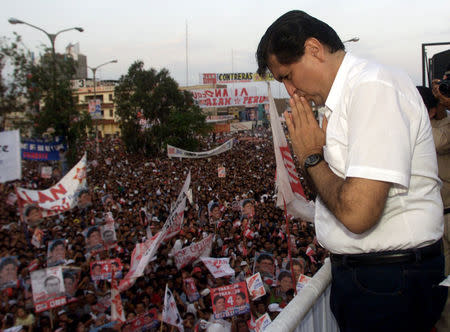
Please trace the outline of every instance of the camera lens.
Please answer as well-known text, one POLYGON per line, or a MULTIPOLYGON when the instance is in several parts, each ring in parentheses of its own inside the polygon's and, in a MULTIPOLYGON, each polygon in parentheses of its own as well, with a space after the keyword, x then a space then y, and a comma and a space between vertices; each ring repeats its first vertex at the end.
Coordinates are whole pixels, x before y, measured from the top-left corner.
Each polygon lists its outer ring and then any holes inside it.
POLYGON ((450 98, 450 90, 449 88, 450 82, 449 80, 445 80, 441 82, 439 86, 439 90, 442 95, 448 98, 450 98))

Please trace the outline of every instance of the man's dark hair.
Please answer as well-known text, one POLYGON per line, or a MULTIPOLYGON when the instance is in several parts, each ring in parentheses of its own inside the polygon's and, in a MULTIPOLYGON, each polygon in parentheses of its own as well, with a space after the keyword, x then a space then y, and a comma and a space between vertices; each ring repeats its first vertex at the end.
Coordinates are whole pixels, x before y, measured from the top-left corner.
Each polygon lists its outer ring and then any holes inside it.
POLYGON ((92 227, 90 227, 87 232, 86 235, 87 239, 88 238, 90 237, 92 233, 97 232, 100 234, 100 231, 98 227, 94 226, 92 227))
POLYGON ((222 299, 225 301, 226 300, 224 296, 218 295, 214 298, 213 304, 214 303, 215 306, 219 300, 222 299))
POLYGON ((63 273, 63 279, 70 279, 75 282, 76 279, 74 274, 69 271, 67 271, 63 273))
POLYGON ((274 262, 274 260, 272 256, 268 254, 264 253, 262 253, 257 257, 256 262, 259 263, 264 260, 270 260, 273 264, 274 262))
POLYGON ((49 280, 54 279, 58 280, 59 283, 60 281, 60 279, 56 276, 53 275, 49 276, 45 279, 44 284, 45 287, 47 287, 47 284, 49 280))
POLYGON ((25 216, 28 217, 32 210, 38 210, 39 212, 39 208, 35 205, 31 205, 27 207, 25 211, 25 216))
POLYGON ((271 54, 275 55, 277 60, 280 64, 286 65, 294 63, 302 57, 304 53, 304 45, 306 40, 311 37, 315 38, 328 47, 330 52, 333 53, 339 50, 343 50, 346 48, 335 31, 327 24, 313 17, 302 11, 296 10, 286 13, 276 20, 267 30, 261 39, 256 54, 258 66, 258 74, 264 76, 268 68, 268 59, 271 54))
POLYGON ((65 247, 65 243, 64 239, 59 239, 54 241, 53 241, 51 245, 50 246, 49 251, 52 252, 57 246, 62 245, 65 247))
POLYGON ((240 292, 236 294, 236 298, 238 296, 242 298, 244 301, 246 298, 246 297, 244 293, 242 292, 240 292))
POLYGON ((283 278, 288 277, 292 279, 292 275, 291 274, 289 271, 283 270, 285 271, 281 271, 279 274, 277 279, 279 280, 277 281, 281 281, 283 278))
POLYGON ((0 265, 0 271, 6 266, 12 264, 16 266, 18 266, 18 262, 16 258, 12 256, 10 256, 1 260, 0 265))

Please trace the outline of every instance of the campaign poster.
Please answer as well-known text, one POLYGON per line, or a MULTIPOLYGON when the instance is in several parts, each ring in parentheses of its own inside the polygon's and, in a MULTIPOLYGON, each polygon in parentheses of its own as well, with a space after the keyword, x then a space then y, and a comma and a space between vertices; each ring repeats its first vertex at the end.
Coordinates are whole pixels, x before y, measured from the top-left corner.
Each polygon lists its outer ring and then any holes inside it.
POLYGON ((147 331, 153 328, 155 328, 159 325, 158 312, 156 308, 152 308, 152 309, 145 313, 137 316, 134 319, 126 321, 122 327, 122 332, 140 332, 147 331))
POLYGON ((270 286, 274 286, 274 283, 276 283, 275 276, 275 262, 273 257, 270 253, 262 252, 261 253, 257 253, 254 265, 254 273, 259 272, 264 283, 270 286))
POLYGON ((81 269, 80 267, 64 266, 62 269, 63 278, 66 298, 67 298, 67 303, 73 302, 77 300, 76 297, 76 292, 78 288, 78 285, 80 281, 81 269))
POLYGON ((52 176, 52 167, 50 166, 42 166, 40 170, 40 174, 41 178, 46 179, 50 179, 52 176))
POLYGON ((43 214, 40 208, 35 204, 25 204, 24 207, 23 211, 23 216, 24 220, 29 226, 33 228, 39 226, 43 221, 43 214))
POLYGON ((261 297, 265 295, 266 293, 262 279, 259 272, 247 278, 246 279, 247 286, 248 288, 249 294, 252 300, 254 300, 261 297))
POLYGON ((242 314, 249 312, 250 308, 248 294, 247 290, 247 286, 245 282, 240 282, 229 285, 221 287, 215 288, 210 289, 211 293, 211 299, 213 307, 213 311, 215 319, 221 319, 226 317, 230 317, 242 314))
POLYGON ((255 321, 256 328, 255 326, 255 331, 258 332, 262 332, 270 325, 272 321, 267 313, 264 314, 255 321))
POLYGON ((218 169, 218 177, 221 178, 225 178, 226 176, 226 171, 225 167, 221 166, 219 166, 218 169))
POLYGON ((91 277, 93 281, 100 280, 111 280, 114 272, 114 278, 117 279, 122 277, 122 272, 123 266, 119 258, 103 260, 98 261, 94 261, 90 263, 90 269, 91 277))
POLYGON ((19 264, 18 259, 14 256, 8 256, 6 257, 2 257, 0 261, 0 290, 6 288, 17 287, 18 281, 17 272, 19 264))
POLYGON ((77 201, 77 203, 76 203, 79 209, 85 209, 91 206, 92 204, 92 200, 90 192, 88 188, 87 187, 83 187, 79 189, 75 194, 77 201))
POLYGON ((103 242, 105 249, 109 249, 114 247, 117 243, 117 239, 116 235, 114 222, 109 222, 102 226, 101 227, 101 234, 103 242))
POLYGON ((221 220, 222 218, 222 213, 218 202, 216 202, 212 201, 208 203, 208 209, 209 219, 211 223, 215 223, 221 220))
POLYGON ((41 248, 43 245, 44 232, 40 229, 39 228, 35 228, 31 241, 31 244, 37 248, 41 248))
POLYGON ((311 278, 311 277, 301 274, 300 275, 297 282, 296 287, 297 293, 298 293, 304 288, 311 278))
POLYGON ((31 272, 31 279, 34 305, 37 313, 61 306, 65 305, 67 302, 65 294, 65 289, 63 279, 62 269, 61 266, 57 266, 39 270, 31 272))
POLYGON ((50 267, 58 265, 62 265, 65 263, 66 245, 66 240, 64 239, 58 239, 51 241, 48 243, 47 258, 47 267, 50 267))
POLYGON ((195 281, 193 278, 187 278, 183 280, 184 289, 187 296, 190 302, 194 302, 198 300, 200 297, 200 295, 198 291, 196 286, 195 281))
POLYGON ((254 201, 251 199, 243 199, 245 200, 241 200, 240 204, 241 208, 241 215, 244 217, 251 219, 254 217, 255 213, 254 201))
POLYGON ((92 254, 99 251, 103 250, 103 243, 100 231, 101 230, 99 226, 93 226, 84 230, 84 234, 86 243, 86 251, 92 254))

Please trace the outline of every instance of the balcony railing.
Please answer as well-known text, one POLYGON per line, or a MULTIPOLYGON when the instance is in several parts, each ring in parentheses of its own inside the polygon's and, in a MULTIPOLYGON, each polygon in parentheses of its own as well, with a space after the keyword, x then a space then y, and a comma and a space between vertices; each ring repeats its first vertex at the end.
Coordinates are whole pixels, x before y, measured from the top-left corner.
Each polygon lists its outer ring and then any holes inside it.
POLYGON ((322 267, 299 293, 283 310, 269 326, 263 331, 271 332, 339 332, 339 328, 331 311, 329 303, 331 286, 331 263, 328 257, 322 267))

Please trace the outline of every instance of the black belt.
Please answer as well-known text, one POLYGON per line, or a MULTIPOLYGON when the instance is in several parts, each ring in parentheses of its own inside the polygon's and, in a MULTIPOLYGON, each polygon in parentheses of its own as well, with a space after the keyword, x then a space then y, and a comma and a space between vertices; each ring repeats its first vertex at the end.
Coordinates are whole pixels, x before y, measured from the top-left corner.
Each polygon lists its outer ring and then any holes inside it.
POLYGON ((412 249, 368 253, 358 254, 331 254, 330 257, 333 266, 346 265, 350 266, 369 265, 388 264, 418 262, 425 259, 435 257, 441 255, 441 239, 433 244, 425 247, 412 249))
POLYGON ((448 208, 444 208, 444 215, 449 214, 450 212, 450 207, 446 207, 448 208))

